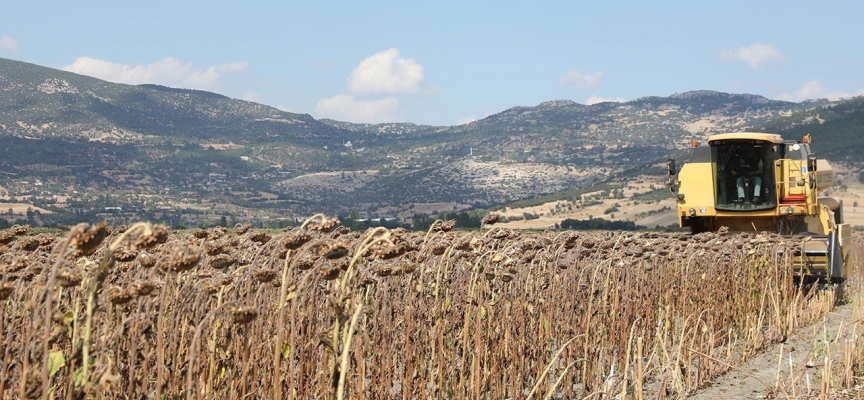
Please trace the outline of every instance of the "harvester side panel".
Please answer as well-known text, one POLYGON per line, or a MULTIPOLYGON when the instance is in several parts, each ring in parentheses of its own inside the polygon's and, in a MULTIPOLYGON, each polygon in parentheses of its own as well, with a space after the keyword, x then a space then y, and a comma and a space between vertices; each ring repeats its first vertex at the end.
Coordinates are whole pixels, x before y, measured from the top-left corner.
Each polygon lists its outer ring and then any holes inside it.
POLYGON ((714 174, 712 164, 710 162, 704 162, 688 163, 682 166, 678 175, 678 193, 684 196, 678 203, 678 213, 680 226, 690 226, 690 219, 688 215, 689 208, 711 207, 713 210, 714 200, 714 189, 711 178, 714 174))

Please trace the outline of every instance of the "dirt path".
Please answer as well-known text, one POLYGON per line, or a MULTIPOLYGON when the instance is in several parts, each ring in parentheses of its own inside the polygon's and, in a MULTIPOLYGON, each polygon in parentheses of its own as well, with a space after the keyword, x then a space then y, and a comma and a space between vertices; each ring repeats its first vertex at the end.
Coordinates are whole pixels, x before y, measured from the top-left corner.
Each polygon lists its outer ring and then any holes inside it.
POLYGON ((800 396, 809 381, 813 388, 818 388, 821 381, 825 362, 825 353, 826 343, 832 344, 831 359, 835 362, 841 361, 843 341, 855 333, 855 329, 849 329, 850 325, 856 323, 853 312, 853 305, 843 305, 828 314, 819 322, 796 330, 785 343, 773 345, 761 354, 718 378, 715 384, 694 394, 691 399, 744 399, 765 398, 769 389, 776 384, 778 376, 778 360, 782 359, 779 377, 782 382, 789 381, 790 372, 796 376, 797 385, 782 385, 785 393, 777 393, 780 398, 800 396))

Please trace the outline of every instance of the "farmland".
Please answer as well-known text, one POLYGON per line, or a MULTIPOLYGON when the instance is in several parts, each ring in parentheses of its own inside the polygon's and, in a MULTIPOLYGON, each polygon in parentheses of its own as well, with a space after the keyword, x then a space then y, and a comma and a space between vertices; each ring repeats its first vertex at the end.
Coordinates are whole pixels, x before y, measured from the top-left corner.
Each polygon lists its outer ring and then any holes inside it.
MULTIPOLYGON (((177 231, 146 223, 115 227, 83 224, 61 233, 39 232, 20 225, 0 232, 0 377, 0 399, 37 398, 350 398, 354 399, 477 398, 684 397, 710 385, 719 377, 830 314, 840 293, 793 283, 789 251, 801 240, 763 233, 737 235, 643 232, 524 232, 496 227, 491 215, 480 230, 456 230, 451 221, 438 221, 425 233, 379 228, 354 233, 320 214, 299 227, 278 231, 251 230, 248 226, 177 231)), ((806 375, 791 365, 765 388, 776 396, 828 394, 854 388, 862 372, 863 353, 860 335, 831 349, 836 357, 817 358, 823 375, 806 375)), ((859 298, 862 237, 856 236, 850 262, 853 267, 844 296, 854 304, 859 298)), ((857 324, 844 329, 857 334, 857 324)))

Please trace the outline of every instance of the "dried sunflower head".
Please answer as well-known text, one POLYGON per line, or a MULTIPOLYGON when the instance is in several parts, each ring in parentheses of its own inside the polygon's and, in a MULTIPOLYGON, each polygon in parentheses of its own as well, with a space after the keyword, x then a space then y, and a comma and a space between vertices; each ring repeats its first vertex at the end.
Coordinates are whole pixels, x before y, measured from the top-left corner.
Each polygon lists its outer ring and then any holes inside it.
POLYGON ((234 306, 227 309, 234 324, 246 324, 251 322, 257 317, 258 313, 255 307, 249 306, 234 306))
POLYGON ((33 251, 37 250, 40 246, 40 240, 35 237, 30 237, 28 238, 23 238, 17 242, 17 246, 21 249, 25 251, 33 251))
POLYGON ((243 224, 239 223, 235 225, 233 229, 235 234, 240 235, 244 234, 250 230, 251 226, 251 224, 247 224, 249 223, 243 224))
POLYGON ((285 248, 290 250, 294 250, 300 247, 312 239, 311 235, 304 233, 295 233, 290 235, 289 235, 282 239, 282 244, 285 248))
POLYGON ((129 262, 134 260, 138 256, 139 252, 138 250, 133 248, 130 246, 121 246, 116 249, 112 252, 112 256, 118 261, 123 262, 129 262))
POLYGON ((82 223, 72 228, 67 237, 70 248, 72 248, 72 256, 76 258, 93 254, 97 248, 110 233, 111 229, 103 221, 92 226, 86 223, 82 223))
POLYGON ((271 239, 270 235, 263 232, 255 232, 250 235, 249 238, 250 241, 263 244, 267 242, 271 239))
POLYGON ((341 268, 337 265, 332 264, 321 259, 316 268, 316 271, 320 274, 323 279, 328 280, 333 280, 337 278, 341 272, 341 268))
POLYGON ((308 229, 318 231, 324 233, 330 232, 334 228, 340 224, 340 221, 336 218, 332 219, 325 219, 322 221, 318 221, 312 222, 307 225, 308 229))
POLYGON ((124 304, 129 302, 135 298, 136 293, 134 291, 128 290, 117 286, 113 286, 108 289, 107 294, 108 299, 111 303, 116 304, 124 304))
POLYGON ((291 265, 301 270, 306 270, 311 269, 314 265, 316 258, 311 254, 304 252, 297 257, 291 258, 291 265))
POLYGON ((156 283, 148 281, 139 281, 133 283, 131 289, 136 295, 140 297, 149 295, 155 291, 158 287, 156 283))
POLYGON ((340 236, 349 234, 351 231, 350 227, 340 226, 338 228, 334 230, 331 234, 331 238, 336 238, 340 236))
POLYGON ((430 244, 429 247, 430 252, 434 255, 442 255, 446 250, 449 246, 448 242, 438 241, 430 244))
POLYGON ((145 224, 143 229, 135 229, 129 232, 127 238, 127 246, 132 249, 137 249, 150 248, 158 244, 164 243, 168 238, 170 231, 163 225, 155 225, 145 224))
POLYGON ((218 239, 222 237, 226 234, 227 230, 226 228, 219 226, 211 228, 212 229, 208 230, 208 234, 207 238, 210 240, 214 240, 218 239))
POLYGON ((3 282, 1 283, 0 284, 0 301, 4 301, 8 299, 12 294, 14 290, 14 285, 10 282, 3 282))
POLYGON ((205 293, 210 294, 208 295, 213 295, 217 294, 222 286, 216 280, 212 279, 208 279, 201 282, 201 290, 205 293))
POLYGON ((394 276, 413 272, 416 268, 416 264, 404 259, 393 262, 383 263, 376 264, 372 269, 375 275, 380 276, 378 277, 394 276))
POLYGON ((177 242, 172 242, 161 248, 161 255, 158 263, 163 270, 170 272, 179 272, 191 269, 197 265, 201 258, 202 252, 199 247, 189 243, 177 242))
POLYGON ((196 238, 201 239, 207 238, 208 234, 207 230, 201 229, 195 229, 191 231, 191 235, 196 238))
POLYGON ((7 230, 7 231, 16 236, 22 236, 28 233, 30 229, 30 225, 14 225, 7 230))
POLYGON ((452 230, 456 226, 456 222, 455 219, 445 221, 434 224, 433 229, 433 231, 448 232, 452 230))
POLYGON ((15 257, 5 265, 3 269, 4 274, 8 274, 13 273, 20 271, 24 269, 28 266, 27 259, 23 257, 15 257))
POLYGON ((318 248, 318 253, 323 257, 329 260, 333 260, 341 258, 345 256, 349 253, 348 246, 346 243, 333 241, 328 241, 322 243, 318 248))
POLYGON ((156 261, 155 257, 151 253, 141 251, 136 258, 136 259, 141 267, 146 268, 150 268, 154 266, 156 261))
POLYGON ((377 246, 373 248, 372 253, 373 258, 380 259, 384 260, 391 259, 398 257, 404 254, 408 251, 408 246, 403 243, 398 243, 396 244, 385 244, 381 246, 377 246))
POLYGON ((522 234, 518 231, 507 229, 493 228, 490 232, 488 236, 491 238, 502 240, 507 239, 513 239, 518 237, 522 234))
POLYGON ((498 222, 500 218, 500 214, 493 214, 495 213, 487 215, 483 218, 482 223, 484 225, 492 225, 498 222))
POLYGON ((276 271, 268 269, 260 269, 253 272, 252 274, 255 280, 260 281, 258 282, 265 283, 270 282, 276 279, 278 275, 276 271))
POLYGON ((15 239, 15 235, 11 233, 8 231, 0 231, 0 244, 8 244, 11 242, 15 239))
POLYGON ((78 286, 81 282, 83 278, 80 270, 67 267, 62 267, 56 271, 56 275, 57 283, 62 287, 68 288, 78 286))
POLYGON ((211 258, 210 257, 209 266, 215 269, 224 269, 234 265, 237 261, 233 256, 226 254, 220 254, 216 256, 211 258))
POLYGON ((221 240, 214 240, 212 241, 208 241, 204 243, 204 249, 207 255, 215 256, 221 253, 226 253, 226 243, 221 240))

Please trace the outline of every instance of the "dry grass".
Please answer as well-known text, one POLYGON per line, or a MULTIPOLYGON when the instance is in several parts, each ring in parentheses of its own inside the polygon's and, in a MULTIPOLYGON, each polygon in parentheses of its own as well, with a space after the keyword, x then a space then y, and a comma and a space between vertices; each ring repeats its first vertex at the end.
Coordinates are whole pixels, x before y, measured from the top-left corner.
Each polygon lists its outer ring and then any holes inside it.
MULTIPOLYGON (((471 232, 452 230, 452 224, 439 222, 423 234, 381 229, 354 233, 319 215, 302 227, 272 235, 242 227, 177 233, 143 223, 130 227, 78 226, 64 237, 43 237, 34 242, 23 227, 0 232, 0 341, 0 399, 47 398, 353 398, 562 398, 627 396, 682 397, 791 332, 818 319, 831 308, 817 293, 806 293, 793 284, 789 260, 777 253, 787 245, 770 233, 745 236, 572 232, 527 235, 496 227, 471 232)), ((856 381, 864 345, 845 349, 853 360, 843 364, 854 379, 835 379, 832 388, 856 381)))

